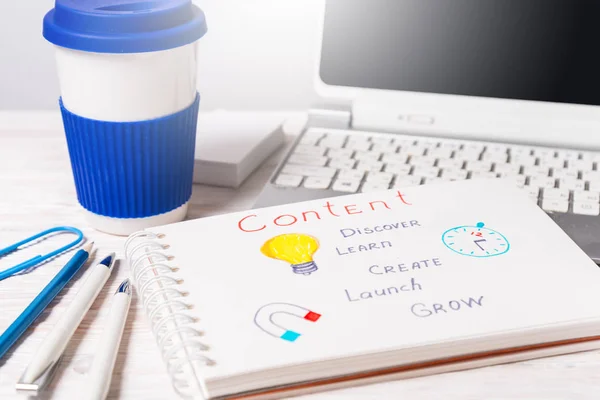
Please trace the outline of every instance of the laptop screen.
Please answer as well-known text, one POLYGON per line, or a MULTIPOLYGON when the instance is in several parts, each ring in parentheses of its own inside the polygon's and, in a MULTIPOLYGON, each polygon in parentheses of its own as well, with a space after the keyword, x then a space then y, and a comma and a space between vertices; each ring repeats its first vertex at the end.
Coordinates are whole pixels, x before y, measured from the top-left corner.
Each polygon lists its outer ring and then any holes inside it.
POLYGON ((596 105, 600 105, 600 0, 327 0, 320 70, 321 79, 328 85, 515 99, 596 105))

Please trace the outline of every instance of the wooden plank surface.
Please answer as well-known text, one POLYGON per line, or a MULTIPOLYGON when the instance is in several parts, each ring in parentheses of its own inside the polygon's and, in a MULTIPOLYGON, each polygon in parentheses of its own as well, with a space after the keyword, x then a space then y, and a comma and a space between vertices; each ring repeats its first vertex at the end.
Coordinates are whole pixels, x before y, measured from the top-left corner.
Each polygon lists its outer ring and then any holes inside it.
MULTIPOLYGON (((76 200, 64 136, 61 131, 59 115, 52 113, 14 113, 0 112, 0 248, 49 227, 60 225, 71 225, 81 228, 88 238, 95 241, 97 250, 92 259, 97 261, 112 250, 122 257, 124 238, 107 235, 88 228, 76 200)), ((307 396, 306 400, 361 399, 417 399, 421 400, 496 399, 600 399, 600 351, 530 361, 468 371, 360 387, 307 396)), ((167 399, 176 398, 143 312, 134 297, 109 395, 109 399, 167 399)), ((128 267, 121 263, 92 307, 67 348, 65 357, 49 391, 41 398, 56 399, 78 398, 85 389, 84 375, 88 368, 109 309, 111 296, 120 282, 129 275, 128 267)), ((15 393, 14 385, 44 337, 49 332, 86 278, 87 270, 83 270, 57 298, 0 364, 0 399, 21 398, 15 393)), ((190 205, 189 219, 246 209, 251 207, 282 153, 278 152, 265 163, 238 190, 195 185, 190 205)), ((0 282, 0 331, 4 330, 65 263, 70 255, 64 255, 25 275, 16 276, 0 282)), ((65 235, 44 241, 33 247, 0 259, 0 269, 4 269, 22 260, 66 242, 71 236, 65 235)), ((298 123, 292 125, 291 132, 297 131, 298 123)), ((288 135, 288 144, 293 136, 288 135)))

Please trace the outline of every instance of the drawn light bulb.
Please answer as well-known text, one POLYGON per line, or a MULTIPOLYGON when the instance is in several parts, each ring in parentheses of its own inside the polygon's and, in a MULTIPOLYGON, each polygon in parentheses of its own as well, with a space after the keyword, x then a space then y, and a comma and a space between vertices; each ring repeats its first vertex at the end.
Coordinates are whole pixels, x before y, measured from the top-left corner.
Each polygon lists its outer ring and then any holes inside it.
POLYGON ((308 275, 318 270, 317 266, 313 260, 312 256, 319 249, 319 243, 317 239, 309 235, 303 234, 297 234, 283 234, 272 238, 265 242, 260 251, 268 257, 288 262, 291 266, 294 273, 308 275))

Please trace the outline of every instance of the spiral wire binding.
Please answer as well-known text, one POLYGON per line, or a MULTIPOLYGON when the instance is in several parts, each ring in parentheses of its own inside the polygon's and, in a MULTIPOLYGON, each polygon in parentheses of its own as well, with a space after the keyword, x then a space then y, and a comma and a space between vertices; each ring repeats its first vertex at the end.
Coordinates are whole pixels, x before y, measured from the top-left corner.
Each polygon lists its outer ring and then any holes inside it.
POLYGON ((169 264, 175 258, 165 253, 169 246, 160 242, 166 235, 143 231, 130 235, 125 244, 125 252, 138 295, 152 327, 152 331, 175 390, 181 397, 188 398, 201 393, 199 386, 200 382, 196 374, 195 365, 211 366, 216 362, 205 355, 211 348, 200 340, 204 333, 193 326, 200 320, 188 313, 193 307, 182 299, 189 294, 178 287, 184 282, 175 276, 179 269, 169 264), (194 376, 195 382, 190 382, 190 371, 194 376), (191 384, 197 385, 194 389, 191 384))

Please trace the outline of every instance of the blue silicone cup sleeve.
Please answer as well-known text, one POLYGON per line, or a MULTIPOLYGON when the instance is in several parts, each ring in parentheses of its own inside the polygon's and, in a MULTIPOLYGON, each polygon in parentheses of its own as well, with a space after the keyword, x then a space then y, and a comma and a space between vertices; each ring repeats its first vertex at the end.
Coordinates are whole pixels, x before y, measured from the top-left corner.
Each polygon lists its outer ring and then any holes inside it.
POLYGON ((198 93, 193 103, 185 109, 173 114, 152 120, 129 122, 112 122, 89 119, 72 113, 64 107, 61 99, 60 104, 74 179, 79 202, 86 210, 99 215, 116 218, 139 218, 159 215, 173 210, 185 204, 191 198, 193 174, 197 119, 200 97, 198 93))

